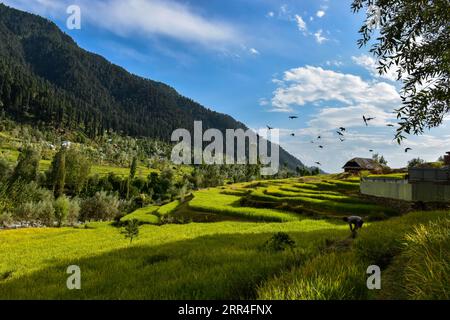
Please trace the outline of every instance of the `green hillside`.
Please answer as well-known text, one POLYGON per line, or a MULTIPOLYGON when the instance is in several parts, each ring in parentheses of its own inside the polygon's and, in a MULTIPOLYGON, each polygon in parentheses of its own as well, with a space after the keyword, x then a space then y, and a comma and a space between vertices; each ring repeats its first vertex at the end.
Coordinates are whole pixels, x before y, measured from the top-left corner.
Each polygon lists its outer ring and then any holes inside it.
MULTIPOLYGON (((213 111, 186 97, 181 96, 177 91, 165 84, 139 77, 95 54, 83 50, 68 35, 63 33, 55 24, 41 17, 14 9, 0 3, 0 104, 3 114, 11 117, 18 121, 40 126, 72 131, 80 130, 92 138, 102 135, 105 130, 111 130, 135 137, 147 137, 170 143, 171 134, 175 129, 184 128, 192 132, 194 121, 202 121, 204 130, 214 128, 223 132, 227 129, 246 128, 246 126, 227 115, 213 111)), ((292 170, 304 166, 301 162, 280 147, 280 165, 286 164, 292 170)))

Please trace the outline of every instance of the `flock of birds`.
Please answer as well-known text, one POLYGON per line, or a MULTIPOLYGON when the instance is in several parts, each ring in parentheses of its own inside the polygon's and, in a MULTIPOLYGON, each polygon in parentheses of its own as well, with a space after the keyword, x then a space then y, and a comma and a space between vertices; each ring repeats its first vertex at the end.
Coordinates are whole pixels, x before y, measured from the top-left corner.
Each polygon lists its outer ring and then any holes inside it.
MULTIPOLYGON (((346 129, 345 127, 340 127, 336 132, 338 136, 340 141, 343 142, 345 141, 345 137, 346 129)), ((375 117, 366 117, 364 114, 362 118, 365 125, 369 127, 369 122, 376 119, 375 117)), ((321 141, 322 137, 323 136, 319 135, 316 140, 317 141, 311 140, 312 145, 313 144, 314 144, 321 141)), ((298 116, 293 115, 288 117, 291 120, 298 119, 298 116)), ((405 153, 407 153, 413 149, 408 147, 404 149, 405 153)), ((317 148, 324 149, 324 146, 320 143, 317 148)), ((268 130, 272 130, 274 128, 268 125, 267 126, 268 130)), ((388 127, 394 127, 394 125, 392 124, 387 124, 388 127)), ((319 162, 315 162, 315 163, 319 166, 323 165, 319 162)), ((295 133, 293 133, 289 134, 293 137, 295 136, 295 133)), ((372 153, 375 151, 372 149, 368 151, 372 153)))

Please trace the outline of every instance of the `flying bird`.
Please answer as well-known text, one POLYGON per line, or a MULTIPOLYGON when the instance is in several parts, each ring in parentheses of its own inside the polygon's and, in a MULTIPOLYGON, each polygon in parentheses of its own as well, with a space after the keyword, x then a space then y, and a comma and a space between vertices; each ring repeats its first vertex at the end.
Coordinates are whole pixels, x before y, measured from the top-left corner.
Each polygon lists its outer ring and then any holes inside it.
POLYGON ((387 124, 388 127, 394 127, 394 125, 392 124, 387 124))
POLYGON ((363 120, 366 125, 367 126, 368 126, 368 122, 375 119, 374 117, 370 117, 366 118, 363 114, 363 120))
POLYGON ((347 128, 343 127, 338 128, 342 131, 346 131, 346 129, 347 128))
POLYGON ((324 148, 321 144, 319 147, 319 148, 323 149, 324 148))
POLYGON ((268 130, 272 130, 273 128, 274 127, 270 127, 268 124, 267 126, 268 130))
POLYGON ((312 139, 311 142, 313 145, 315 143, 312 139))
POLYGON ((321 138, 320 134, 317 138, 317 139, 321 139, 321 138))
POLYGON ((371 152, 371 153, 375 151, 371 149, 371 150, 368 151, 371 152))
POLYGON ((295 133, 291 133, 291 136, 295 136, 295 133))
POLYGON ((343 138, 339 138, 341 142, 344 142, 346 140, 343 138))
POLYGON ((343 136, 345 135, 341 132, 339 131, 338 131, 336 131, 338 135, 343 136))
POLYGON ((412 150, 412 148, 406 148, 405 151, 406 154, 407 152, 412 150))
POLYGON ((321 166, 321 163, 319 162, 315 162, 316 165, 317 163, 317 165, 321 166))
POLYGON ((297 116, 289 116, 289 119, 293 120, 291 119, 296 119, 299 117, 297 116))

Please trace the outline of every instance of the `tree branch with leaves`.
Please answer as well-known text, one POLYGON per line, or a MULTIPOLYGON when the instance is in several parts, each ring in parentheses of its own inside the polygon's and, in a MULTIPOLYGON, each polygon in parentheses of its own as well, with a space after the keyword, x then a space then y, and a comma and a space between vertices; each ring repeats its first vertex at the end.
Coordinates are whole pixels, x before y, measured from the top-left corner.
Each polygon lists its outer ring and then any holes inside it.
POLYGON ((367 8, 368 16, 366 21, 359 30, 361 37, 358 41, 359 48, 370 44, 370 52, 375 55, 378 60, 378 70, 380 74, 384 74, 393 69, 397 72, 398 80, 402 81, 403 86, 401 92, 402 105, 395 109, 399 122, 399 126, 396 133, 396 138, 399 143, 406 138, 406 134, 423 134, 424 130, 436 127, 442 124, 445 116, 450 110, 449 102, 450 98, 450 0, 353 0, 352 9, 355 14, 367 8), (373 8, 376 8, 377 20, 374 25, 373 8))

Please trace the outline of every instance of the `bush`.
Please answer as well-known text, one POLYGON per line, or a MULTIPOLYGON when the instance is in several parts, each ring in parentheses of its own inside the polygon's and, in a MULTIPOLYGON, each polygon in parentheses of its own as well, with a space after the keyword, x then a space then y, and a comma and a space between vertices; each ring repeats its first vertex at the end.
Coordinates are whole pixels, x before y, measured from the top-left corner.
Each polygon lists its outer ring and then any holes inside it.
POLYGON ((117 196, 103 192, 98 192, 92 197, 86 199, 82 202, 81 206, 81 210, 80 220, 85 221, 89 220, 104 221, 112 220, 116 216, 120 214, 119 207, 119 200, 117 196))
POLYGON ((292 250, 295 246, 295 242, 287 233, 283 232, 279 232, 275 234, 272 237, 264 243, 264 248, 268 250, 275 251, 283 251, 288 248, 292 250))
POLYGON ((410 299, 443 299, 448 300, 450 292, 450 219, 444 218, 427 224, 414 227, 413 231, 406 235, 405 251, 403 255, 407 260, 405 267, 405 283, 407 294, 410 299))
POLYGON ((44 200, 37 202, 28 202, 20 204, 16 209, 15 213, 15 217, 20 220, 28 222, 34 222, 38 221, 47 226, 53 226, 55 219, 55 214, 54 216, 55 211, 53 205, 51 201, 44 200))
POLYGON ((54 212, 55 214, 55 209, 54 209, 52 201, 39 201, 35 206, 37 214, 38 220, 43 224, 47 226, 52 226, 54 225, 55 217, 54 212))
POLYGON ((73 198, 69 203, 69 207, 67 217, 67 222, 68 224, 73 226, 74 225, 79 221, 80 209, 80 202, 78 198, 73 198))
POLYGON ((69 210, 70 206, 70 201, 67 197, 63 195, 58 198, 54 203, 55 215, 55 219, 57 223, 58 227, 61 227, 64 222, 65 222, 68 215, 69 210))
POLYGON ((4 212, 0 214, 0 227, 5 227, 12 223, 13 221, 12 214, 9 212, 4 212))

